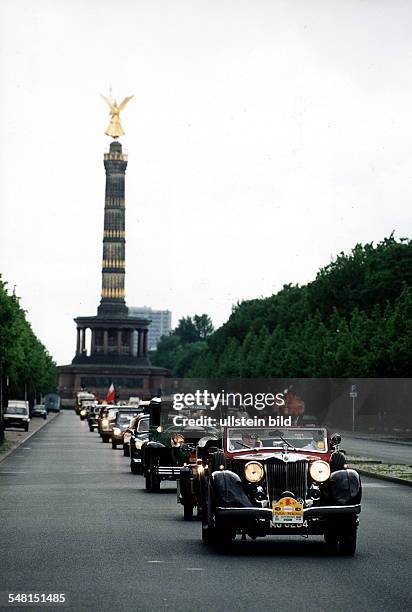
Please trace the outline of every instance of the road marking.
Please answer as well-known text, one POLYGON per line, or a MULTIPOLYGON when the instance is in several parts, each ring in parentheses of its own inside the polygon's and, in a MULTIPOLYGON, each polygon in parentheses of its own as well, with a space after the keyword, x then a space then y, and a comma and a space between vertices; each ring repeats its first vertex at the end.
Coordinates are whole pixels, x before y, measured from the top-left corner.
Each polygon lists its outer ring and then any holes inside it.
POLYGON ((162 564, 171 563, 169 562, 158 560, 150 560, 148 561, 147 562, 147 563, 154 564, 162 564))
POLYGON ((185 568, 185 570, 190 571, 203 571, 203 568, 199 568, 193 567, 194 568, 187 567, 189 568, 185 568))
POLYGON ((383 488, 396 487, 399 485, 395 484, 381 484, 367 483, 363 483, 362 481, 362 488, 368 487, 371 488, 383 488))
POLYGON ((0 471, 0 474, 14 475, 15 474, 26 474, 30 472, 22 471, 15 471, 11 472, 5 471, 0 471))

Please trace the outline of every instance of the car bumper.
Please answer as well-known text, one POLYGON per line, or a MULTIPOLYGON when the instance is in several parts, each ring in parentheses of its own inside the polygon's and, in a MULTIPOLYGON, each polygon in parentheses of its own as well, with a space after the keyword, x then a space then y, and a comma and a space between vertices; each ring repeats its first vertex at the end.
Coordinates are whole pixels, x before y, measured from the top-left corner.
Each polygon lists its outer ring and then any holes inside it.
POLYGON ((10 419, 6 418, 4 420, 4 426, 7 427, 24 427, 29 424, 29 420, 10 419))
POLYGON ((156 475, 160 476, 161 478, 166 479, 174 480, 179 478, 181 470, 186 469, 184 466, 157 466, 155 470, 156 475))
MULTIPOLYGON (((216 516, 225 521, 229 521, 233 520, 237 522, 244 520, 249 521, 255 519, 261 519, 272 520, 272 510, 269 508, 232 508, 216 507, 216 516)), ((331 518, 346 515, 358 515, 361 511, 361 504, 344 506, 322 506, 305 508, 303 511, 303 520, 314 519, 331 518)))

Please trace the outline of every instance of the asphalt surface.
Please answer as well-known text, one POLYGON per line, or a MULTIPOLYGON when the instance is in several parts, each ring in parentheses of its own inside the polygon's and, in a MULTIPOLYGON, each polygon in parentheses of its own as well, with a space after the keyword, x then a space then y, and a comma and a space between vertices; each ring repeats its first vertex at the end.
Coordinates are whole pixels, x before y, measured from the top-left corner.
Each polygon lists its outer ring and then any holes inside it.
POLYGON ((393 443, 380 440, 374 440, 364 439, 342 435, 342 439, 341 448, 345 450, 348 454, 353 454, 390 463, 412 465, 412 444, 405 444, 393 443))
MULTIPOLYGON (((411 522, 412 488, 373 480, 364 479, 364 497, 357 555, 353 558, 336 558, 327 553, 322 538, 282 537, 235 543, 228 553, 212 552, 201 543, 199 522, 184 523, 172 484, 163 484, 160 494, 147 494, 143 488, 143 478, 130 474, 128 461, 119 450, 114 451, 72 413, 66 413, 50 423, 0 464, 0 596, 5 603, 8 593, 65 593, 68 605, 52 607, 76 611, 143 611, 174 610, 181 612, 197 610, 233 612, 264 610, 321 611, 392 611, 411 608, 410 589, 411 540, 406 537, 411 522)), ((47 610, 46 605, 24 607, 30 610, 47 610)), ((9 605, 1 610, 16 610, 19 606, 9 605)))

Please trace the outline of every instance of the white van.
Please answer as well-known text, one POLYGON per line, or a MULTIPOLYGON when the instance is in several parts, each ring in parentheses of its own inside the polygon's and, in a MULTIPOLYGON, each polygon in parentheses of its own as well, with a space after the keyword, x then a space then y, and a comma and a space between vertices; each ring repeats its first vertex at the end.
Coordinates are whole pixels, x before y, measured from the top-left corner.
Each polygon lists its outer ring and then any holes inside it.
POLYGON ((27 431, 29 430, 30 415, 29 414, 29 405, 28 401, 18 400, 9 400, 8 405, 3 415, 4 423, 5 428, 14 427, 20 427, 27 431))

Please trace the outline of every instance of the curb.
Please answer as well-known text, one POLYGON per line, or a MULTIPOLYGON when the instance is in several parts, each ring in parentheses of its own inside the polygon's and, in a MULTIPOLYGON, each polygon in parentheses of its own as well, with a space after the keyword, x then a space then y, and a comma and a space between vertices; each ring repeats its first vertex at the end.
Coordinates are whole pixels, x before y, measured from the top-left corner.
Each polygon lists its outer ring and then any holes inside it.
POLYGON ((53 413, 53 416, 48 418, 45 422, 41 424, 39 428, 32 432, 26 437, 18 442, 14 447, 4 453, 0 453, 0 463, 3 461, 29 439, 40 431, 58 416, 60 415, 60 411, 56 413, 53 413))
POLYGON ((395 477, 388 476, 369 472, 365 470, 361 469, 357 469, 355 465, 354 469, 361 475, 373 478, 390 482, 394 483, 408 486, 412 486, 412 481, 409 481, 395 477))

